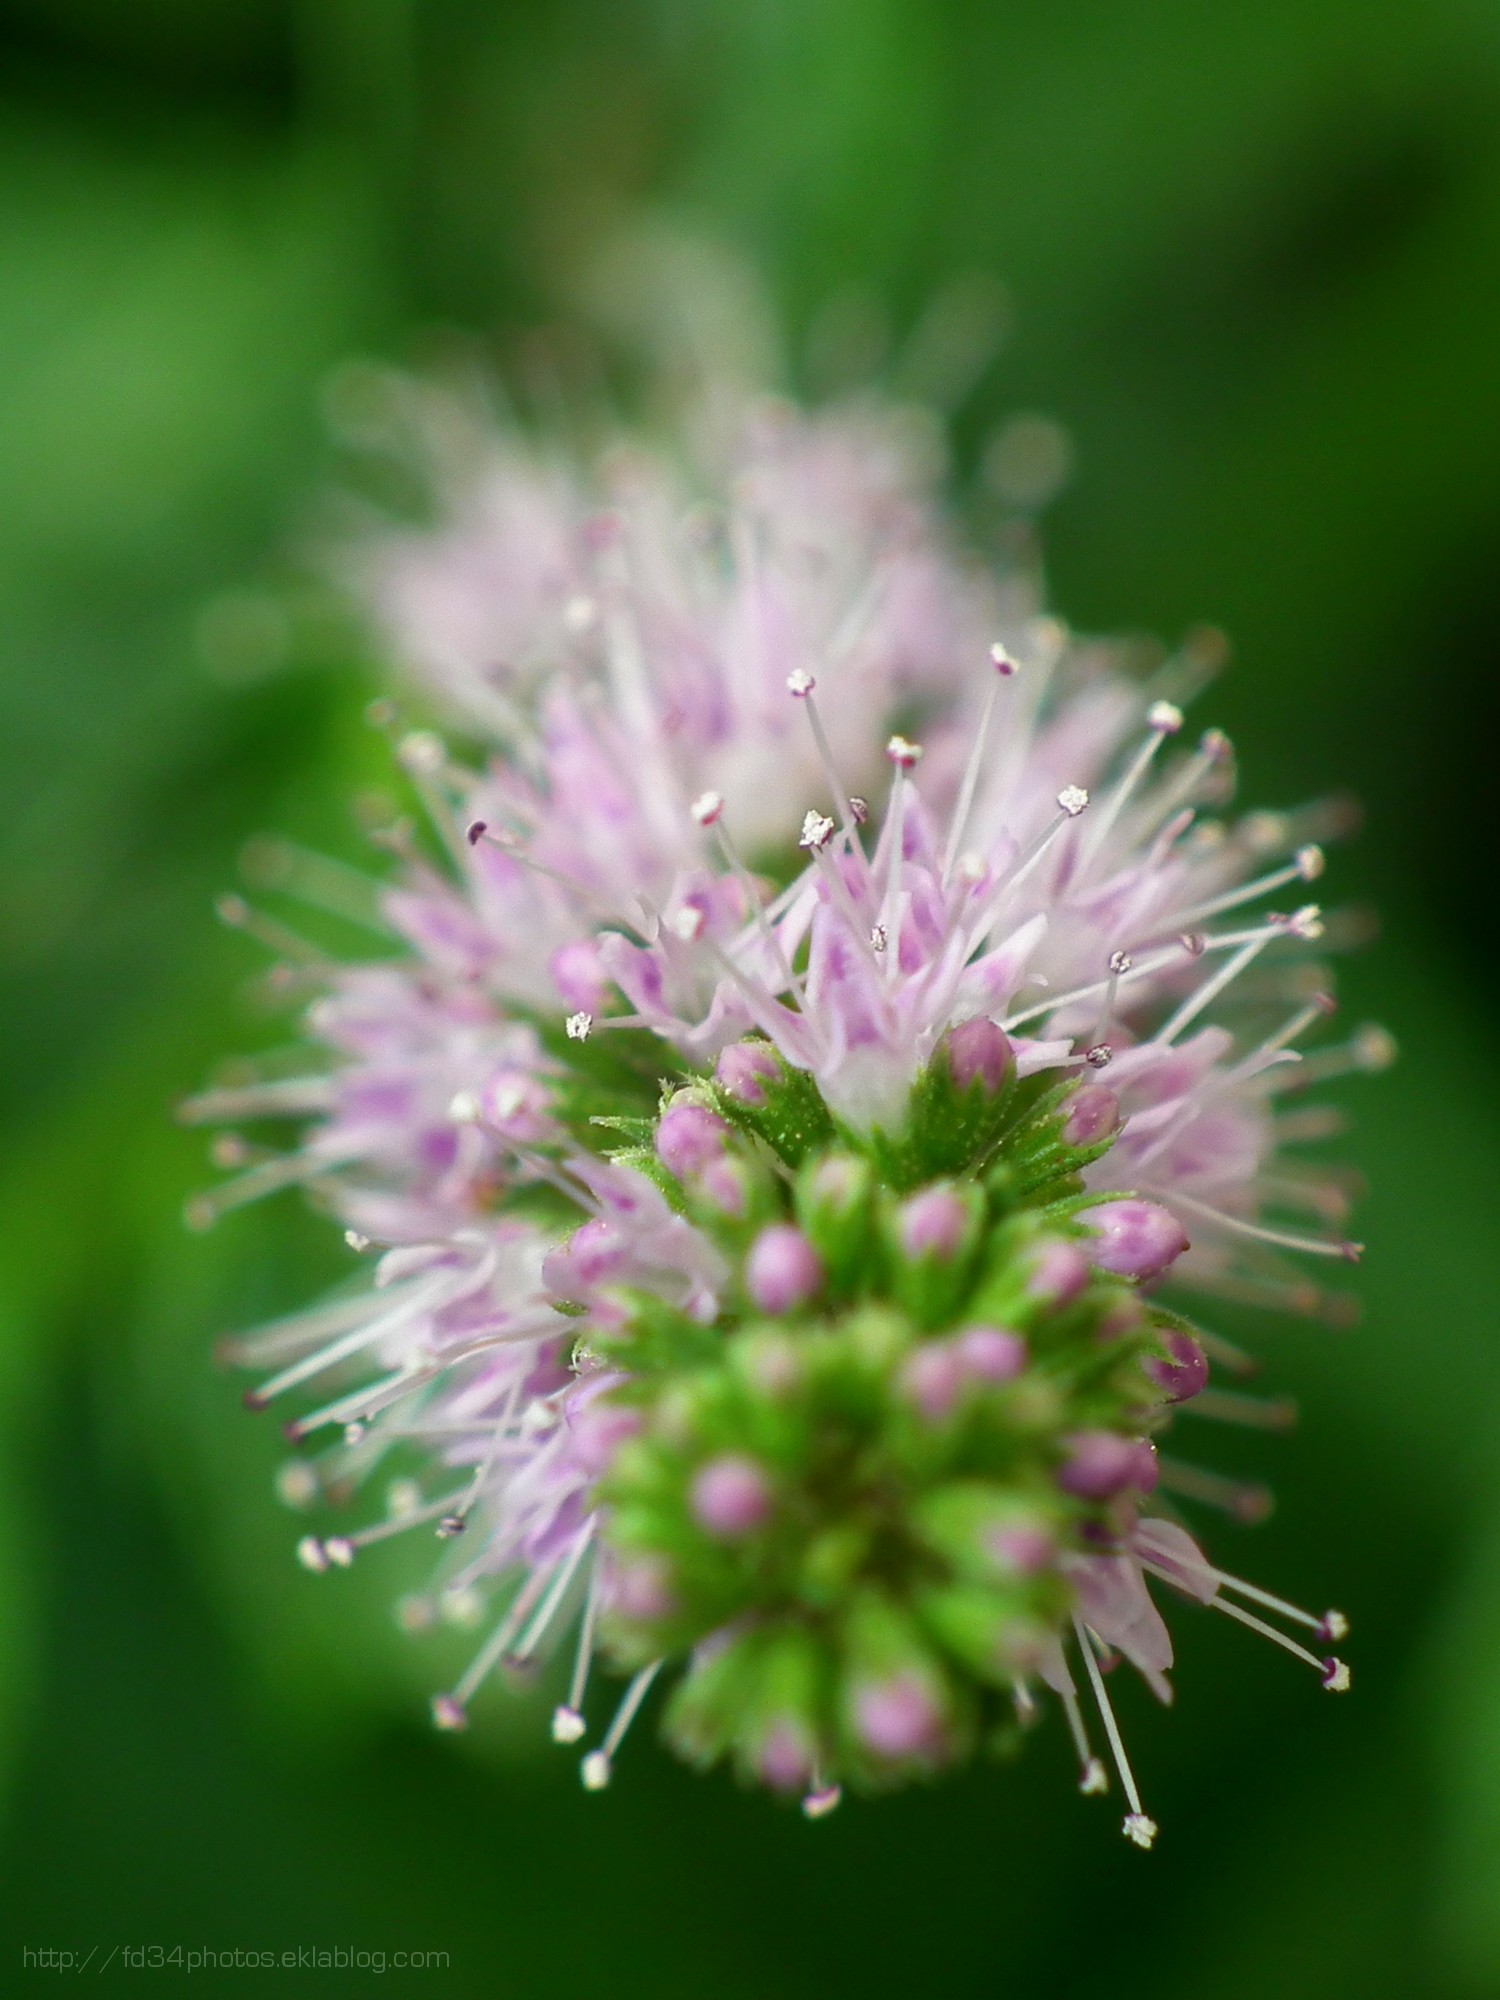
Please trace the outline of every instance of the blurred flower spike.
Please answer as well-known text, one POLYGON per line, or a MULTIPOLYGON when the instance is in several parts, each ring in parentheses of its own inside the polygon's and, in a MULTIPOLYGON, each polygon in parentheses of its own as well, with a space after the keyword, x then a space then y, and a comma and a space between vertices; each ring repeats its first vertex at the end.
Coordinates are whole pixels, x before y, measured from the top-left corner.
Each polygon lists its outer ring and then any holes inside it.
MULTIPOLYGON (((1208 1384, 1244 1358, 1199 1319, 1221 1301, 1317 1314, 1333 1309, 1309 1273, 1351 1261, 1340 1176, 1289 1149, 1328 1130, 1301 1092, 1390 1053, 1371 1030, 1302 1051, 1330 1014, 1314 903, 1326 811, 1231 816, 1231 747, 1183 720, 1214 647, 1196 638, 1144 678, 1117 647, 1074 640, 1019 575, 993 575, 962 550, 937 502, 930 426, 871 397, 809 411, 721 386, 672 452, 636 443, 580 465, 406 384, 411 409, 426 412, 435 520, 368 533, 347 564, 394 662, 456 734, 408 733, 395 756, 427 819, 384 838, 397 859, 375 898, 392 947, 365 964, 299 954, 288 983, 313 981, 303 1062, 205 1093, 188 1114, 212 1122, 299 1121, 294 1148, 219 1142, 236 1175, 194 1205, 199 1222, 272 1188, 303 1182, 341 1221, 369 1279, 232 1344, 256 1405, 293 1403, 285 1495, 300 1507, 347 1506, 379 1476, 400 1505, 303 1537, 305 1567, 338 1570, 396 1531, 433 1539, 432 1597, 402 1603, 413 1630, 446 1601, 482 1607, 483 1641, 432 1717, 459 1730, 488 1682, 559 1655, 554 1738, 580 1749, 585 1787, 607 1786, 630 1724, 659 1678, 665 1735, 676 1751, 828 1813, 845 1787, 877 1792, 1013 1746, 1055 1698, 1086 1794, 1118 1787, 1128 1839, 1154 1841, 1105 1682, 1122 1658, 1166 1701, 1174 1650, 1158 1601, 1190 1600, 1239 1621, 1342 1691, 1341 1615, 1309 1613, 1216 1566, 1179 1509, 1254 1513, 1259 1496, 1170 1449, 1182 1413, 1258 1424, 1276 1407, 1208 1384)), ((225 913, 288 953, 288 932, 234 898, 225 913)))

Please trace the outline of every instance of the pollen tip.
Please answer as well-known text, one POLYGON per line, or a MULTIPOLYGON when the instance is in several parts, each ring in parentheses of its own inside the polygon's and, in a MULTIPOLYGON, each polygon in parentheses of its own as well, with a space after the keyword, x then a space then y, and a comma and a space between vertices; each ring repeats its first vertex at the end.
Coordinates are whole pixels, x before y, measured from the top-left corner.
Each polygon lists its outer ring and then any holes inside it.
POLYGON ((451 1539, 463 1533, 467 1525, 465 1517, 458 1513, 450 1513, 442 1516, 437 1523, 435 1531, 438 1538, 444 1540, 451 1539))
POLYGON ((1158 1824, 1144 1814, 1139 1812, 1127 1815, 1122 1824, 1122 1831, 1127 1839, 1145 1852, 1152 1848, 1159 1831, 1158 1824))
POLYGON ((789 693, 796 699, 806 699, 816 688, 816 678, 804 669, 796 669, 786 677, 786 686, 789 693))
POLYGON ((329 1559, 323 1543, 319 1537, 309 1535, 301 1538, 296 1545, 296 1559, 303 1568, 313 1574, 322 1574, 329 1568, 329 1559))
POLYGON ((989 649, 989 659, 996 672, 1003 678, 1013 677, 1020 671, 1019 663, 1014 660, 1002 643, 996 641, 989 649))
POLYGON ((567 1016, 565 1023, 565 1032, 568 1039, 582 1043, 587 1040, 595 1023, 593 1015, 586 1011, 580 1011, 567 1016))
POLYGON ((1349 1665, 1335 1656, 1330 1656, 1322 1662, 1322 1686, 1327 1691, 1337 1693, 1347 1692, 1351 1685, 1352 1677, 1349 1665))
MULTIPOLYGON (((256 1388, 248 1388, 242 1392, 241 1400, 244 1408, 249 1411, 258 1413, 268 1407, 269 1400, 261 1390, 256 1388)), ((221 1347, 220 1352, 222 1359, 232 1362, 236 1357, 233 1347, 221 1347)))
POLYGON ((1108 1774, 1102 1761, 1096 1757, 1090 1757, 1083 1765, 1079 1781, 1079 1792, 1087 1796, 1096 1796, 1106 1793, 1109 1787, 1108 1774))
POLYGON ((1355 1265, 1361 1261, 1365 1247, 1362 1242, 1346 1241, 1340 1245, 1340 1253, 1344 1260, 1355 1265))
POLYGON ((1090 795, 1085 788, 1070 784, 1057 794, 1056 803, 1065 815, 1070 818, 1076 818, 1088 807, 1090 795))
POLYGON ((837 1783, 819 1787, 808 1793, 801 1802, 801 1809, 805 1817, 815 1821, 826 1817, 838 1807, 842 1798, 842 1789, 837 1783))
POLYGON ((555 1743, 569 1745, 581 1739, 587 1729, 585 1719, 577 1710, 567 1705, 560 1705, 554 1709, 551 1721, 551 1734, 555 1743))
POLYGON ((1155 702, 1148 708, 1146 718, 1148 727, 1155 733, 1161 735, 1175 734, 1182 728, 1184 719, 1182 710, 1174 704, 1165 700, 1155 702))
POLYGON ((322 1546, 329 1562, 338 1567, 347 1569, 352 1566, 356 1552, 355 1544, 345 1536, 325 1538, 322 1546))
POLYGON ((481 819, 476 819, 468 824, 465 830, 465 839, 471 847, 477 846, 488 830, 487 822, 481 819))
POLYGON ((1315 843, 1310 843, 1298 848, 1294 856, 1294 864, 1301 879, 1305 882, 1311 882, 1323 874, 1326 863, 1323 849, 1315 843))
POLYGON ((1341 1642, 1349 1635, 1350 1623, 1346 1615, 1336 1609, 1331 1609, 1323 1614, 1318 1627, 1319 1636, 1335 1643, 1341 1642))
POLYGON ((1109 1044, 1101 1042, 1092 1046, 1086 1051, 1085 1060, 1092 1068, 1099 1069, 1106 1068, 1113 1058, 1113 1049, 1109 1044))
POLYGON ((870 808, 867 800, 859 796, 851 795, 848 802, 852 819, 857 826, 863 826, 868 822, 870 815, 870 808))
POLYGON ((356 1229, 350 1228, 344 1231, 344 1241, 349 1248, 357 1253, 362 1253, 370 1249, 372 1239, 356 1229))
POLYGON ((603 1750, 596 1750, 583 1757, 580 1766, 580 1776, 583 1787, 590 1792, 598 1792, 608 1788, 612 1774, 611 1758, 603 1750))
POLYGON ((433 1697, 431 1704, 432 1721, 438 1729, 449 1732, 460 1732, 468 1728, 468 1716, 463 1704, 451 1695, 443 1694, 433 1697))
POLYGON ((690 805, 690 815, 700 827, 707 827, 716 823, 722 815, 724 804, 723 796, 715 790, 705 790, 690 805))
POLYGON ((924 755, 923 747, 899 734, 893 734, 886 743, 885 753, 889 761, 898 768, 909 771, 924 755))

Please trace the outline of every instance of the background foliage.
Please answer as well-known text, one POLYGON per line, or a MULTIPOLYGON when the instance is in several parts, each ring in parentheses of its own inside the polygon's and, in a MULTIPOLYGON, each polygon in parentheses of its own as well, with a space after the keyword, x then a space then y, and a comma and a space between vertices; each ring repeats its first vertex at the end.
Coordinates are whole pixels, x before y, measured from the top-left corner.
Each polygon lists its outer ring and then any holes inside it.
POLYGON ((10 0, 0 0, 0 903, 7 945, 0 1094, 0 1728, 14 1943, 349 1944, 450 1950, 422 1990, 543 1996, 958 1991, 1014 1995, 1471 1994, 1500 1991, 1500 1377, 1491 1309, 1496 1173, 1492 896, 1500 507, 1500 16, 1475 0, 1107 0, 1046 9, 993 0, 14 0, 10 0), (1173 634, 1201 616, 1228 628, 1237 664, 1206 705, 1235 736, 1257 802, 1348 784, 1370 813, 1328 887, 1382 905, 1384 938, 1345 975, 1354 1019, 1378 1011, 1403 1041, 1402 1067, 1357 1096, 1367 1316, 1354 1334, 1273 1328, 1268 1373, 1302 1400, 1300 1433, 1258 1446, 1282 1501, 1268 1528, 1220 1533, 1231 1558, 1354 1617, 1355 1696, 1335 1706, 1264 1649, 1184 1617, 1178 1712, 1127 1704, 1162 1843, 1143 1858, 1071 1795, 1060 1731, 1036 1741, 1022 1766, 808 1825, 633 1745, 611 1794, 586 1801, 523 1710, 456 1746, 426 1733, 420 1700, 442 1663, 390 1629, 397 1561, 318 1583, 290 1567, 291 1522, 268 1502, 276 1442, 209 1364, 211 1334, 307 1294, 331 1252, 289 1199, 194 1239, 178 1219, 204 1158, 168 1111, 222 1052, 263 1033, 243 993, 255 961, 209 914, 245 840, 270 826, 354 854, 350 796, 383 780, 359 667, 315 634, 287 637, 256 592, 283 573, 328 465, 319 395, 350 353, 419 360, 443 328, 464 327, 514 359, 526 329, 567 317, 597 246, 642 207, 741 247, 762 266, 802 359, 831 299, 864 341, 902 340, 955 273, 997 273, 1015 305, 1009 342, 958 421, 959 466, 972 469, 997 421, 1041 408, 1069 427, 1078 470, 1045 522, 1055 597, 1078 624, 1173 634))

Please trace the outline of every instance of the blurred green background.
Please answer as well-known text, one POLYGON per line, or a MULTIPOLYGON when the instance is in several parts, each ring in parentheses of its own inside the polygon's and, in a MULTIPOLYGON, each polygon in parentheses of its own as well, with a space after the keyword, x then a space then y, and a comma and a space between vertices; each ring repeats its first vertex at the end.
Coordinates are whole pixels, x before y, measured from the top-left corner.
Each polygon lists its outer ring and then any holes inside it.
MULTIPOLYGON (((1500 12, 1465 0, 1084 0, 1053 8, 964 0, 0 0, 0 910, 5 938, 0 1314, 0 1756, 7 1985, 26 1945, 443 1948, 452 1967, 385 1983, 462 1996, 1191 1995, 1500 1994, 1500 1367, 1491 1306, 1497 1214, 1494 876, 1500 611, 1500 12), (1265 1528, 1215 1530, 1225 1561, 1354 1617, 1355 1694, 1338 1704, 1246 1635, 1183 1614, 1177 1712, 1124 1696, 1134 1754, 1164 1836, 1146 1858, 1073 1793, 1060 1730, 1045 1731, 1020 1765, 809 1825, 721 1782, 689 1779, 640 1736, 609 1796, 586 1800, 531 1713, 488 1703, 487 1726, 457 1745, 425 1730, 423 1700, 448 1658, 391 1627, 401 1558, 317 1581, 290 1564, 294 1522, 270 1501, 276 1439, 209 1362, 212 1335, 305 1297, 332 1265, 327 1232, 287 1198, 193 1238, 179 1224, 204 1154, 169 1111, 223 1053, 272 1032, 244 996, 256 959, 210 915, 247 839, 272 827, 352 856, 351 796, 383 778, 360 673, 337 644, 282 633, 253 593, 285 576, 330 463, 319 399, 349 354, 418 361, 451 328, 513 355, 528 329, 565 319, 599 244, 641 210, 736 246, 762 268, 798 353, 830 300, 873 340, 883 317, 899 342, 955 274, 997 274, 1015 308, 1004 352, 957 420, 961 469, 1013 412, 1045 410, 1069 429, 1077 470, 1044 522, 1054 596, 1079 625, 1174 634, 1204 616, 1231 633, 1236 663, 1199 712, 1235 734, 1255 802, 1352 787, 1369 823, 1330 871, 1332 897, 1380 902, 1383 938, 1343 972, 1352 1018, 1383 1017, 1402 1040, 1402 1065, 1350 1095, 1368 1196, 1362 1327, 1265 1329, 1268 1380, 1303 1404, 1296 1436, 1225 1441, 1222 1457, 1273 1479, 1280 1510, 1265 1528)), ((320 1973, 309 1990, 365 1990, 369 1976, 320 1973)))

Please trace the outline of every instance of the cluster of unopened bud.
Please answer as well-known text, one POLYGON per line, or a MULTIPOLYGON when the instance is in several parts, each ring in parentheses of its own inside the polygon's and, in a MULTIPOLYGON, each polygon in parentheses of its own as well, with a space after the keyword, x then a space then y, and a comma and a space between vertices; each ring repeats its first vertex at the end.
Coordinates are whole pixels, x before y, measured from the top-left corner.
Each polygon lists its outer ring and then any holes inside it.
MULTIPOLYGON (((648 1149, 630 1154, 717 1245, 734 1274, 715 1325, 622 1284, 589 1337, 609 1372, 584 1426, 597 1432, 606 1557, 602 1640, 622 1667, 687 1657, 666 1715, 674 1744, 696 1763, 729 1756, 744 1777, 817 1797, 834 1780, 879 1787, 947 1764, 1011 1732, 1013 1683, 1049 1658, 1073 1610, 1069 1560, 1120 1545, 1157 1476, 1151 1435, 1169 1408, 1202 1388, 1207 1366, 1189 1327, 1153 1303, 1149 1290, 1187 1243, 1178 1222, 1150 1201, 1090 1195, 1081 1172, 1109 1146, 1121 1123, 1114 1094, 1087 1074, 1018 1079, 1006 1036, 987 1020, 953 1029, 915 1086, 903 1129, 860 1136, 838 1126, 812 1083, 757 1040, 725 1050, 712 1083, 695 1084, 665 1101, 648 1149)), ((585 1279, 592 1265, 586 1225, 565 1254, 585 1279)))

